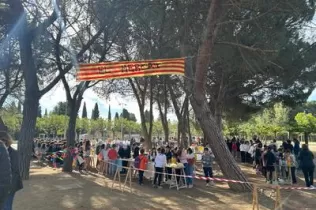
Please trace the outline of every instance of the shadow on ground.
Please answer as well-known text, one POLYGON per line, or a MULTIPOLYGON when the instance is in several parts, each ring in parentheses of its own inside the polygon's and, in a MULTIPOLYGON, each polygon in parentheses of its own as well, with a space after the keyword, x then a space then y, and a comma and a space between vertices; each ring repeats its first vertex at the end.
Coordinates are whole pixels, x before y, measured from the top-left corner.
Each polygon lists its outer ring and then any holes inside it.
MULTIPOLYGON (((30 176, 30 180, 24 182, 24 189, 17 193, 14 205, 14 210, 32 210, 36 209, 55 210, 87 210, 110 209, 128 210, 137 209, 172 209, 223 210, 242 210, 252 209, 252 193, 236 193, 229 189, 226 183, 217 183, 215 187, 205 187, 205 181, 195 180, 193 189, 182 189, 178 191, 174 189, 170 189, 166 184, 163 189, 156 189, 151 187, 151 181, 146 181, 144 186, 139 186, 133 178, 132 193, 128 187, 125 192, 121 192, 117 184, 112 188, 112 180, 94 173, 84 174, 75 173, 69 174, 47 167, 32 167, 30 176)), ((310 209, 315 209, 316 203, 316 196, 315 191, 282 191, 281 194, 283 206, 283 210, 310 209)), ((267 190, 265 193, 259 194, 259 199, 260 209, 274 209, 274 197, 268 197, 271 191, 267 190)), ((263 179, 255 175, 249 165, 242 165, 241 168, 248 175, 250 180, 259 184, 263 183, 263 179)))

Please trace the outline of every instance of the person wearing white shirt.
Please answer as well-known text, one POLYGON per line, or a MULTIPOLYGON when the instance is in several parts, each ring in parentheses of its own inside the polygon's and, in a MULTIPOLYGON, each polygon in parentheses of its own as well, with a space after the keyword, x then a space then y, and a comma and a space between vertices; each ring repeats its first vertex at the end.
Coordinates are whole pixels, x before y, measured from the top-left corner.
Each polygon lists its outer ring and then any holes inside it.
POLYGON ((244 163, 246 162, 246 154, 248 151, 246 147, 246 146, 245 142, 241 142, 240 148, 241 156, 241 162, 244 163))
POLYGON ((166 156, 165 154, 165 150, 162 148, 161 150, 159 147, 157 156, 155 158, 155 170, 154 185, 155 187, 162 188, 161 186, 161 182, 162 178, 163 168, 166 166, 167 162, 166 156), (157 182, 158 180, 158 184, 157 182))
POLYGON ((250 145, 249 141, 246 141, 244 146, 245 154, 245 162, 249 162, 251 158, 249 153, 250 145))

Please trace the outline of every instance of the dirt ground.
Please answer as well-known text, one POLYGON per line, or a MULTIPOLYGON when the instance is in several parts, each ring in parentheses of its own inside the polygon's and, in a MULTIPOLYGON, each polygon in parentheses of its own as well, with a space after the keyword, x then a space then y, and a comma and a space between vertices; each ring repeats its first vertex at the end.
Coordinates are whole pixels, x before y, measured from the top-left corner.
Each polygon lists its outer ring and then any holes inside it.
MULTIPOLYGON (((61 169, 54 170, 48 167, 33 166, 30 172, 31 173, 30 180, 24 182, 24 189, 17 193, 14 204, 14 210, 84 210, 111 209, 112 210, 155 209, 169 209, 175 210, 179 209, 216 210, 237 210, 241 209, 245 210, 252 209, 252 193, 238 193, 234 192, 228 188, 227 184, 217 182, 215 187, 206 187, 204 181, 198 180, 194 180, 194 188, 190 189, 182 189, 178 191, 175 189, 170 189, 166 184, 163 189, 158 189, 152 188, 150 181, 145 181, 145 186, 139 186, 134 179, 133 181, 131 194, 129 187, 124 193, 120 191, 118 185, 111 189, 112 184, 112 180, 93 173, 84 175, 77 173, 68 174, 61 172, 61 169)), ((281 190, 281 198, 284 210, 316 209, 316 190, 311 191, 289 190, 281 190)), ((260 209, 274 209, 274 194, 270 195, 271 190, 265 190, 264 193, 259 193, 259 197, 260 209)), ((264 183, 264 179, 260 176, 256 175, 249 165, 241 165, 242 170, 247 173, 250 181, 257 183, 264 183)), ((295 186, 304 186, 302 176, 299 172, 299 184, 295 186)), ((220 175, 218 171, 215 171, 216 176, 220 175)))

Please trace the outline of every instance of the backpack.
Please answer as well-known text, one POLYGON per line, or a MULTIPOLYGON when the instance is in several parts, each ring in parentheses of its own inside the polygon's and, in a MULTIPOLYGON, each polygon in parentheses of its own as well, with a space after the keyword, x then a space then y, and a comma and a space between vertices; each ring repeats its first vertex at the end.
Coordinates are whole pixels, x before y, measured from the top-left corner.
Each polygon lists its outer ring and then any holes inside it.
POLYGON ((141 158, 138 156, 137 156, 134 161, 134 167, 137 169, 141 168, 140 167, 141 158))

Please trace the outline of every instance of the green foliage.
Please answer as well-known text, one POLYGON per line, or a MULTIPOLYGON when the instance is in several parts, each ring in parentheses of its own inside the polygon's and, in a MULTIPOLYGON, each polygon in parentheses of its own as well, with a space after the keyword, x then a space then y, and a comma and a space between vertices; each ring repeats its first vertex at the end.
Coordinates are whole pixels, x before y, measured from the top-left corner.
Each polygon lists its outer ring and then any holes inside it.
MULTIPOLYGON (((58 102, 58 103, 53 109, 52 114, 59 115, 64 115, 68 114, 67 109, 67 102, 58 102)), ((45 109, 45 114, 47 117, 47 109, 45 109)))
POLYGON ((108 126, 108 121, 102 118, 97 118, 99 119, 91 119, 90 122, 90 131, 93 135, 94 134, 97 132, 101 133, 102 135, 103 137, 103 135, 106 130, 108 126))
POLYGON ((289 120, 289 116, 290 108, 286 107, 281 103, 277 103, 271 108, 267 108, 259 113, 252 115, 248 121, 224 121, 224 135, 238 135, 240 134, 247 137, 250 137, 255 134, 262 137, 272 136, 275 137, 279 134, 286 132, 290 129, 289 120))
POLYGON ((304 132, 309 133, 316 132, 316 118, 312 113, 308 113, 300 112, 295 116, 295 120, 297 124, 297 128, 300 132, 304 132))
POLYGON ((126 109, 123 109, 121 114, 120 117, 126 119, 130 121, 134 121, 135 122, 137 121, 136 118, 135 114, 131 113, 126 109))
POLYGON ((14 136, 18 133, 21 127, 22 119, 23 116, 22 115, 19 111, 17 107, 15 107, 15 104, 11 104, 11 106, 4 108, 0 110, 0 114, 2 118, 3 121, 8 128, 10 134, 14 136))
POLYGON ((68 124, 69 117, 64 115, 58 115, 52 114, 50 115, 45 117, 39 118, 37 120, 36 126, 38 133, 43 133, 49 135, 54 135, 54 136, 58 135, 62 135, 64 134, 68 124))
POLYGON ((90 120, 86 118, 78 118, 76 122, 76 132, 78 133, 82 133, 82 134, 86 133, 91 129, 90 124, 91 126, 90 121, 90 120))
POLYGON ((153 124, 153 135, 160 137, 163 135, 163 130, 164 132, 162 124, 160 120, 157 121, 154 121, 153 124))

